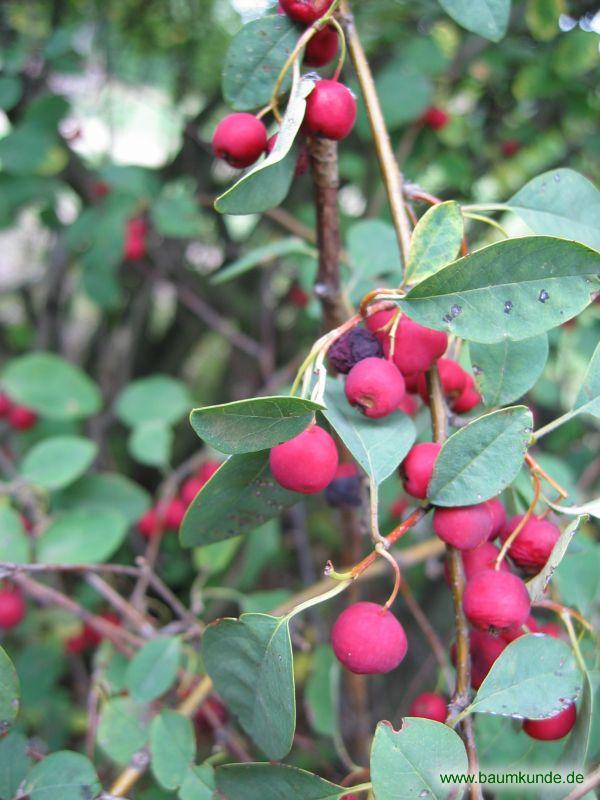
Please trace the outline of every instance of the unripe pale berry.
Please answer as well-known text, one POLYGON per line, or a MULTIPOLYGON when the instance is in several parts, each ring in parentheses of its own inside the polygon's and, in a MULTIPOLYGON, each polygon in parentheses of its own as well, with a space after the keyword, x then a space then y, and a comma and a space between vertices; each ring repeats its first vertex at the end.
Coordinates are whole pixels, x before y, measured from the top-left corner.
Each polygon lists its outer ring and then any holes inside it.
MULTIPOLYGON (((520 532, 508 551, 511 558, 518 566, 528 570, 536 570, 544 566, 560 536, 560 530, 557 526, 545 519, 537 517, 531 517, 520 532)), ((518 515, 509 520, 501 534, 502 541, 506 540, 522 519, 522 515, 518 515)))
POLYGON ((569 733, 575 724, 577 714, 576 713, 576 705, 572 702, 569 706, 554 716, 547 719, 537 720, 526 720, 523 724, 523 730, 529 737, 537 740, 548 741, 561 739, 569 733))
POLYGON ((338 455, 336 446, 330 434, 322 428, 314 425, 294 438, 272 448, 270 452, 270 467, 274 478, 284 488, 305 494, 310 494, 322 491, 333 480, 338 464, 338 455))
POLYGON ((421 118, 423 123, 430 128, 435 131, 443 129, 449 121, 449 115, 444 110, 434 106, 430 106, 424 113, 421 118))
POLYGON ((405 385, 402 375, 396 366, 391 362, 381 358, 370 357, 358 362, 350 371, 345 382, 345 394, 350 404, 359 408, 365 416, 377 419, 388 415, 397 409, 405 393, 405 385))
POLYGON ((308 94, 304 123, 305 129, 311 135, 339 141, 345 138, 351 132, 356 116, 356 101, 351 91, 343 84, 334 80, 319 80, 309 95, 308 94))
POLYGON ((466 584, 463 597, 463 605, 466 616, 473 625, 482 630, 496 629, 501 630, 514 626, 519 626, 525 623, 530 613, 530 598, 524 582, 516 575, 510 572, 499 570, 488 569, 477 572, 466 584))
POLYGON ((503 504, 499 498, 495 497, 484 502, 490 512, 493 521, 492 532, 489 539, 493 539, 501 533, 506 523, 506 511, 503 504))
POLYGON ((38 418, 37 414, 27 407, 14 404, 8 413, 8 423, 14 430, 23 431, 29 430, 36 425, 38 418))
POLYGON ((218 125, 214 133, 212 143, 214 155, 226 161, 235 168, 242 168, 247 167, 254 163, 267 148, 267 133, 263 122, 251 114, 244 112, 239 112, 228 115, 218 125))
POLYGON ((436 508, 433 515, 433 529, 441 540, 461 550, 472 550, 488 540, 492 529, 492 518, 487 506, 483 503, 477 505, 446 508, 436 508))
POLYGON ((15 627, 20 624, 24 617, 26 612, 26 605, 20 592, 16 589, 7 587, 0 590, 0 629, 10 629, 15 627))
POLYGON ((307 25, 311 24, 324 15, 331 5, 334 0, 279 0, 280 6, 287 16, 296 21, 307 25))
POLYGON ((347 332, 334 342, 328 351, 327 356, 331 364, 339 373, 346 374, 359 362, 370 357, 380 358, 384 353, 380 342, 376 335, 364 328, 356 327, 347 332))
POLYGON ((403 627, 394 615, 383 606, 370 602, 359 602, 347 607, 336 620, 331 633, 331 641, 334 652, 339 661, 350 671, 357 674, 377 674, 386 673, 396 668, 407 653, 407 640, 403 627))
POLYGON ((423 718, 445 723, 448 714, 446 698, 436 693, 426 692, 417 696, 413 701, 409 710, 409 716, 423 718))
POLYGON ((441 444, 430 442, 415 444, 408 453, 401 466, 401 474, 404 478, 403 483, 405 491, 414 498, 425 499, 433 471, 435 462, 441 449, 441 444))
POLYGON ((334 59, 338 51, 339 46, 338 35, 337 31, 331 26, 327 26, 319 31, 310 39, 305 48, 304 57, 303 61, 305 65, 318 68, 324 66, 334 59))
POLYGON ((357 467, 354 463, 343 463, 338 466, 334 478, 325 490, 325 498, 327 503, 331 506, 336 508, 351 507, 357 507, 361 505, 362 501, 360 487, 361 489, 360 479, 357 467))

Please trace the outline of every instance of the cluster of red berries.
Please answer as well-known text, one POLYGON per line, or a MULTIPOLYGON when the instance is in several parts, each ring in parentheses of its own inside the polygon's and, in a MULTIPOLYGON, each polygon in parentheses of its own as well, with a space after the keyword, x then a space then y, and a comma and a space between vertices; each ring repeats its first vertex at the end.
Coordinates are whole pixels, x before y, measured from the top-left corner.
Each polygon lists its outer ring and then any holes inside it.
MULTIPOLYGON (((304 64, 313 67, 322 67, 329 63, 335 58, 339 47, 338 34, 334 27, 329 25, 323 28, 313 35, 305 47, 304 58, 304 64)), ((294 21, 305 26, 311 25, 328 11, 333 0, 280 0, 278 7, 278 13, 285 14, 294 21)))
POLYGON ((0 392, 0 419, 5 419, 11 428, 18 431, 25 431, 34 427, 38 420, 37 414, 32 410, 25 406, 14 403, 5 392, 0 392))
POLYGON ((148 228, 146 221, 142 218, 133 218, 128 221, 126 225, 123 258, 129 261, 138 261, 144 257, 147 252, 146 239, 148 228))
POLYGON ((186 480, 180 487, 179 495, 168 501, 159 501, 141 516, 137 524, 138 530, 144 537, 149 538, 165 531, 178 531, 188 508, 198 493, 222 464, 216 461, 207 461, 199 468, 197 472, 186 480))
POLYGON ((12 629, 21 623, 26 613, 26 605, 21 593, 16 588, 7 586, 0 590, 0 631, 12 629))

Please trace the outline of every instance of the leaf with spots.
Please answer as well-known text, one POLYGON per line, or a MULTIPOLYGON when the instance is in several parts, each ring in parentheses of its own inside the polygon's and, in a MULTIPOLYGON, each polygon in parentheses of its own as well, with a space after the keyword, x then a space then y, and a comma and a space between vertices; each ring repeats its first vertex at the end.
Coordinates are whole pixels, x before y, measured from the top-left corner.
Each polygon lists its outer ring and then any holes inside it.
POLYGON ((470 358, 477 386, 487 407, 500 406, 518 400, 536 384, 544 369, 548 355, 548 339, 546 333, 541 335, 518 341, 508 339, 492 344, 471 343, 469 350, 470 358))
POLYGON ((79 753, 67 751, 59 751, 48 756, 34 766, 29 773, 23 785, 23 795, 32 800, 86 800, 96 797, 102 790, 94 767, 88 759, 79 753))

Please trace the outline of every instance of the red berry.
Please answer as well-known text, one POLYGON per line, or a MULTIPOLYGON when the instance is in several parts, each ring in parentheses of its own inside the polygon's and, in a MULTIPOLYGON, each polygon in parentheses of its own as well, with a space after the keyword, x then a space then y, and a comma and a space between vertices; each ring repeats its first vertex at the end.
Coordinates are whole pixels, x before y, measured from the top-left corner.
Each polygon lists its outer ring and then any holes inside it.
POLYGON ((520 149, 521 145, 519 141, 515 139, 508 139, 503 141, 501 145, 501 152, 505 157, 509 158, 515 155, 520 149))
POLYGON ((466 616, 474 626, 482 630, 494 629, 501 630, 514 626, 519 626, 525 623, 530 613, 530 598, 524 582, 516 575, 508 571, 485 569, 474 574, 466 584, 463 597, 463 605, 466 616))
POLYGON ((345 384, 345 394, 350 404, 359 408, 365 416, 377 419, 388 415, 397 409, 405 393, 404 380, 400 372, 394 364, 384 359, 373 357, 369 357, 358 362, 349 372, 345 384))
POLYGON ((26 609, 26 605, 20 592, 13 588, 5 588, 0 590, 0 629, 10 629, 15 627, 20 624, 25 615, 26 609))
POLYGON ((376 334, 382 339, 389 338, 389 332, 391 328, 391 322, 397 311, 393 309, 384 310, 378 311, 369 315, 365 318, 365 325, 368 330, 376 334))
MULTIPOLYGON (((501 550, 490 542, 486 541, 474 549, 462 553, 462 559, 466 579, 468 580, 475 574, 483 569, 490 569, 494 568, 495 562, 501 550)), ((500 570, 509 571, 509 567, 504 559, 500 566, 500 570)))
POLYGON ((192 476, 183 483, 180 490, 180 496, 183 502, 188 506, 192 503, 199 491, 202 489, 206 482, 197 476, 192 476))
POLYGON ((412 703, 409 710, 409 716, 423 718, 441 722, 445 722, 447 715, 447 704, 445 698, 438 694, 430 692, 426 692, 417 696, 412 703))
MULTIPOLYGON (((512 626, 502 631, 501 636, 506 643, 509 643, 522 636, 527 632, 523 630, 523 625, 518 626, 512 626)), ((537 631, 537 622, 530 614, 524 624, 530 633, 533 633, 537 631)))
POLYGON ((555 638, 564 638, 563 630, 557 623, 549 622, 537 627, 537 633, 541 633, 555 638))
POLYGON ((433 471, 435 462, 441 449, 441 444, 430 442, 415 444, 408 453, 401 466, 401 473, 404 477, 403 485, 406 492, 413 497, 420 499, 426 499, 428 487, 433 471))
POLYGON ((299 308, 306 308, 310 300, 310 296, 298 285, 293 285, 290 289, 288 295, 288 299, 291 304, 299 308))
MULTIPOLYGON (((509 554, 512 560, 519 566, 523 568, 536 570, 542 567, 547 561, 561 533, 557 526, 545 519, 533 516, 529 519, 509 549, 509 554)), ((509 520, 501 534, 502 542, 506 540, 522 519, 524 515, 518 515, 509 520)))
POLYGON ((322 491, 333 480, 338 464, 338 455, 336 446, 330 434, 322 428, 314 425, 294 438, 272 448, 270 452, 270 467, 274 478, 284 488, 305 494, 310 494, 322 491))
MULTIPOLYGON (((418 403, 416 399, 412 396, 407 393, 399 404, 397 408, 407 415, 412 416, 417 413, 418 407, 418 403)), ((406 387, 406 380, 405 382, 405 389, 406 387)))
MULTIPOLYGON (((396 332, 394 351, 394 362, 403 374, 411 374, 428 371, 434 362, 443 355, 447 347, 447 334, 443 332, 432 330, 415 322, 405 315, 401 316, 396 332)), ((387 345, 384 341, 384 349, 387 355, 390 348, 390 337, 386 336, 387 345)))
POLYGON ((501 638, 476 630, 471 630, 469 636, 472 667, 471 672, 471 684, 473 689, 478 689, 496 660, 506 647, 506 643, 501 638))
POLYGON ((422 122, 431 129, 436 131, 444 128, 449 120, 449 115, 444 110, 434 106, 430 106, 424 113, 421 118, 422 122))
POLYGON ((492 517, 486 505, 482 504, 461 507, 441 508, 436 508, 433 515, 433 529, 441 540, 461 550, 472 550, 488 540, 492 529, 492 517))
POLYGON ((344 85, 337 81, 324 79, 317 82, 310 94, 308 95, 304 122, 307 132, 311 135, 334 140, 342 140, 351 132, 356 116, 356 101, 351 91, 344 85))
POLYGON ((576 718, 576 705, 572 703, 556 715, 547 719, 537 720, 526 720, 523 724, 523 731, 531 738, 544 741, 561 739, 569 733, 575 724, 576 718))
POLYGON ((475 387, 475 383, 473 378, 470 374, 465 372, 465 386, 459 395, 455 398, 451 404, 451 410, 458 414, 467 413, 475 407, 481 402, 481 396, 475 387))
POLYGON ((339 46, 338 35, 337 31, 331 26, 327 26, 319 31, 310 39, 305 48, 304 57, 304 64, 313 67, 320 67, 324 66, 334 59, 338 51, 339 46))
POLYGON ((324 15, 331 5, 334 0, 279 0, 279 4, 287 16, 296 21, 307 25, 311 24, 324 15))
POLYGON ((13 406, 12 402, 6 393, 0 391, 0 418, 4 418, 8 416, 13 406))
MULTIPOLYGON (((450 405, 461 395, 466 386, 466 372, 457 362, 451 359, 444 358, 440 358, 437 363, 439 375, 445 397, 450 405)), ((418 390, 421 397, 426 404, 429 404, 429 395, 425 375, 421 373, 418 380, 418 390)))
POLYGON ((214 133, 212 143, 214 155, 228 162, 232 167, 239 168, 247 167, 254 163, 267 148, 267 133, 263 122, 251 114, 244 112, 239 112, 228 115, 218 125, 214 133))
POLYGON ((138 521, 137 525, 139 531, 145 538, 149 538, 160 533, 160 527, 158 523, 156 508, 153 507, 146 511, 138 521))
POLYGON ((80 655, 86 648, 86 639, 82 630, 80 633, 70 636, 65 643, 66 650, 73 655, 80 655))
POLYGON ((506 523, 506 511, 500 499, 496 497, 485 501, 485 504, 490 512, 493 522, 492 531, 490 538, 492 539, 499 535, 506 523))
POLYGON ((179 498, 173 498, 169 502, 164 511, 163 524, 167 530, 178 530, 182 522, 186 512, 187 506, 183 500, 179 498))
POLYGON ((29 430, 37 424, 38 417, 36 413, 30 409, 24 406, 14 405, 8 413, 8 423, 14 430, 23 431, 29 430))
POLYGON ((360 602, 349 606, 339 615, 332 629, 331 636, 332 647, 337 658, 349 671, 358 674, 377 674, 386 673, 396 668, 407 653, 407 640, 403 627, 394 615, 384 607, 372 602, 360 602))
POLYGON ((99 199, 109 194, 111 190, 109 184, 103 181, 96 181, 92 186, 92 193, 94 197, 99 199))

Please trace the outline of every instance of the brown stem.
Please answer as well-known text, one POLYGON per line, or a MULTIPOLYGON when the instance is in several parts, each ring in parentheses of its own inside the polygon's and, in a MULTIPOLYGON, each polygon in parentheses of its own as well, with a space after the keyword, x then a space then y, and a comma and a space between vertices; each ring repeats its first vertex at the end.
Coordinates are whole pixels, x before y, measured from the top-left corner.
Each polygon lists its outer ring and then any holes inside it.
POLYGON ((565 797, 565 800, 578 800, 586 795, 599 785, 600 785, 600 766, 597 766, 584 780, 584 781, 565 797))
POLYGON ((369 64, 356 29, 348 0, 342 0, 340 7, 342 25, 346 35, 349 52, 354 65, 372 131, 376 152, 387 194, 393 221, 405 266, 408 262, 410 246, 411 232, 410 223, 404 202, 403 189, 403 178, 394 154, 369 64))

